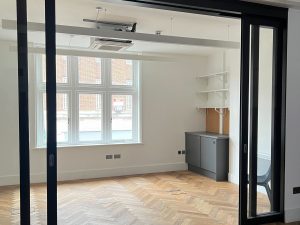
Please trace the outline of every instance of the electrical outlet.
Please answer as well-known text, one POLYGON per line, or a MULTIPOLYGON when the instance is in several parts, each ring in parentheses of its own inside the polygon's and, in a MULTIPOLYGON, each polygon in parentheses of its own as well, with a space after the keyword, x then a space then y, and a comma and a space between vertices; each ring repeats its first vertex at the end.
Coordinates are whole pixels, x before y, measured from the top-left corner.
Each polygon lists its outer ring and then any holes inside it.
POLYGON ((111 159, 113 159, 113 155, 106 155, 106 160, 111 159))
POLYGON ((293 194, 299 194, 300 192, 300 187, 294 187, 293 190, 293 194))
POLYGON ((180 151, 183 153, 181 154, 186 154, 186 151, 184 150, 180 151))
POLYGON ((178 152, 178 155, 181 155, 182 153, 180 149, 178 152))
POLYGON ((121 158, 121 154, 115 154, 114 157, 114 159, 120 159, 121 158))

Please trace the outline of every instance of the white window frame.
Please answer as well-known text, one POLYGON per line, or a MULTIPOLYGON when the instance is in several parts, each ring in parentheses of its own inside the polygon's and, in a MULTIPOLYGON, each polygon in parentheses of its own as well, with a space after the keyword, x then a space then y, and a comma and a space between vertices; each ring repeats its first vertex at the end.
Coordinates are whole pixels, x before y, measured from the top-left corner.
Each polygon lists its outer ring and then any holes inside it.
MULTIPOLYGON (((85 84, 79 83, 78 58, 77 56, 68 56, 68 65, 67 67, 68 83, 61 83, 57 84, 57 93, 64 93, 68 94, 68 111, 69 113, 68 142, 64 143, 58 143, 58 146, 67 147, 65 146, 98 145, 123 144, 137 143, 141 142, 140 98, 140 62, 138 61, 132 60, 133 70, 133 81, 132 85, 112 85, 111 66, 111 59, 101 58, 101 84, 85 84), (79 137, 79 94, 101 94, 102 116, 101 140, 97 140, 88 142, 80 142, 79 137), (132 139, 124 140, 112 140, 112 95, 132 95, 132 139)), ((35 143, 37 148, 42 148, 46 146, 43 136, 43 94, 46 90, 46 85, 42 81, 42 55, 37 53, 34 57, 35 67, 35 102, 36 100, 35 109, 35 143)))

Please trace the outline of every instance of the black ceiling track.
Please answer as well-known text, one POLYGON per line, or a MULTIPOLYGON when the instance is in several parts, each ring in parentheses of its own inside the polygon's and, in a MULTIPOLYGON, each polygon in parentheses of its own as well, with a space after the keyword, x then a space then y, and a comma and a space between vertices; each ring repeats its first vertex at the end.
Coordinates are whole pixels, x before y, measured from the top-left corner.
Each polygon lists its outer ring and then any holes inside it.
POLYGON ((116 0, 127 4, 147 7, 185 12, 199 14, 213 15, 217 16, 234 17, 240 17, 243 15, 253 15, 270 17, 282 19, 286 19, 287 17, 288 9, 280 7, 272 6, 249 2, 237 0, 190 0, 186 1, 178 0, 116 0))

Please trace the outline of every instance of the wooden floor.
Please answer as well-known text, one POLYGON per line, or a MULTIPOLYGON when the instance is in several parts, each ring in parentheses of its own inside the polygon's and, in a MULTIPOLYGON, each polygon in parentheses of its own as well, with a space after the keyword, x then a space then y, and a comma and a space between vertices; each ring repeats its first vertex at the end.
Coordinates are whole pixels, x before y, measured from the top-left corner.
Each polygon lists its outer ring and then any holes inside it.
MULTIPOLYGON (((238 223, 238 186, 224 182, 217 182, 191 172, 183 171, 185 172, 175 172, 134 176, 71 182, 65 182, 58 185, 58 224, 61 225, 203 225, 234 225, 238 223)), ((19 191, 18 187, 0 187, 0 225, 12 225, 19 224, 19 191)), ((46 190, 44 185, 32 185, 31 194, 31 213, 32 225, 39 225, 46 224, 46 190)), ((259 205, 258 210, 264 212, 269 210, 269 205, 267 197, 259 193, 258 200, 259 205)))

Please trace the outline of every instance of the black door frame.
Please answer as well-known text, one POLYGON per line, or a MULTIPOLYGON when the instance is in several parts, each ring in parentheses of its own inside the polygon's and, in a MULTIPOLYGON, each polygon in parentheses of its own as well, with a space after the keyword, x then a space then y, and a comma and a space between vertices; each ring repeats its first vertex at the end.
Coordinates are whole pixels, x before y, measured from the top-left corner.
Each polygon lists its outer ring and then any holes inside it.
POLYGON ((20 184, 20 221, 22 221, 22 224, 30 224, 30 163, 29 132, 29 117, 28 94, 28 53, 27 20, 27 0, 17 0, 17 31, 18 53, 18 87, 19 109, 19 162, 20 184))
POLYGON ((47 123, 47 224, 52 225, 57 225, 57 138, 56 131, 57 127, 56 122, 56 17, 55 0, 45 0, 45 14, 46 56, 46 95, 47 117, 46 115, 47 123))
POLYGON ((285 20, 279 19, 272 19, 264 17, 256 17, 245 15, 242 20, 242 45, 241 50, 242 54, 241 73, 241 88, 240 135, 240 200, 239 215, 240 223, 244 225, 250 224, 267 223, 279 221, 283 221, 284 217, 284 156, 285 134, 285 114, 286 64, 286 38, 287 24, 285 20), (258 100, 258 86, 259 52, 259 27, 273 27, 273 62, 273 66, 272 83, 272 125, 271 144, 272 160, 271 172, 272 170, 271 184, 272 194, 271 199, 272 205, 271 212, 263 214, 257 215, 256 209, 257 187, 257 122, 258 100), (249 218, 247 215, 247 205, 249 205, 249 218), (249 182, 249 200, 247 196, 248 192, 247 188, 249 182), (248 166, 248 156, 251 161, 248 166), (249 178, 248 175, 248 167, 249 169, 249 178))
MULTIPOLYGON (((46 60, 47 112, 47 196, 48 225, 57 225, 57 153, 56 130, 56 74, 55 58, 56 54, 55 7, 55 0, 45 0, 46 34, 46 60)), ((20 143, 20 170, 21 216, 21 225, 30 225, 30 182, 29 159, 29 134, 28 111, 28 58, 27 35, 27 9, 26 0, 16 0, 17 4, 18 39, 19 93, 19 110, 23 113, 19 115, 20 143)), ((131 4, 146 7, 208 15, 241 18, 243 25, 244 15, 260 16, 264 16, 270 19, 281 19, 285 25, 287 22, 287 9, 283 8, 241 1, 229 0, 191 0, 189 1, 175 0, 115 0, 124 4, 131 4)), ((283 45, 281 46, 283 55, 282 60, 282 82, 285 85, 286 73, 286 28, 283 32, 283 45)), ((285 134, 282 129, 280 142, 281 150, 284 151, 284 146, 285 134)), ((281 101, 283 107, 285 105, 285 86, 282 85, 281 101)), ((250 51, 246 48, 242 50, 242 66, 246 59, 245 50, 250 51)), ((283 118, 285 114, 285 107, 276 110, 283 118)), ((283 197, 281 193, 281 203, 280 208, 282 211, 279 218, 283 216, 283 197)), ((281 119, 281 127, 284 128, 285 124, 285 120, 281 119)), ((283 179, 284 171, 283 165, 280 169, 283 179)), ((242 44, 246 39, 242 31, 242 44)), ((284 181, 281 181, 281 190, 283 190, 284 181)), ((240 153, 243 153, 243 146, 240 146, 240 153)), ((245 178, 241 177, 241 183, 245 182, 245 178)), ((245 110, 245 106, 241 106, 241 111, 245 110)), ((244 199, 240 199, 242 204, 244 199)))

